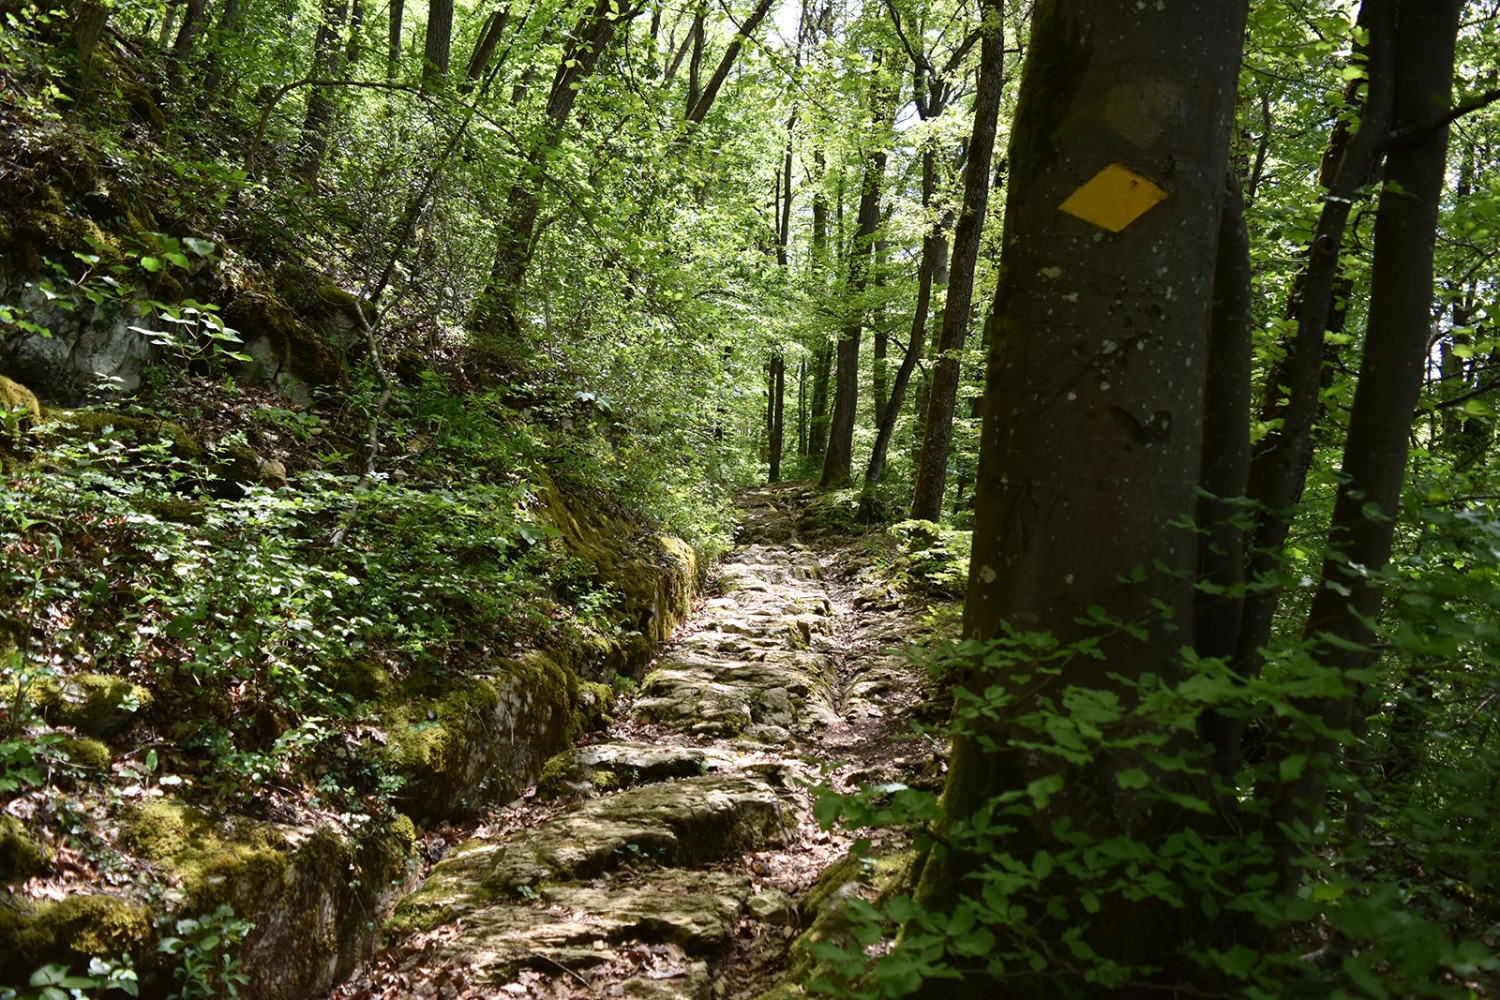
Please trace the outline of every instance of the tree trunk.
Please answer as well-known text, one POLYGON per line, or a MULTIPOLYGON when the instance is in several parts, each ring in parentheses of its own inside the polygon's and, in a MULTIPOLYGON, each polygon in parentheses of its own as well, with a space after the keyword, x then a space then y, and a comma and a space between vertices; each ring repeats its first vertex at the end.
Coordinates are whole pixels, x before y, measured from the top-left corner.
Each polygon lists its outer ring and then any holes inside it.
MULTIPOLYGON (((847 319, 837 346, 833 409, 829 424, 828 444, 819 485, 825 489, 846 485, 852 478, 852 449, 857 407, 860 345, 863 326, 864 296, 867 287, 874 242, 880 219, 879 205, 887 154, 882 148, 869 155, 857 214, 856 229, 848 255, 847 319)), ((877 99, 873 102, 879 107, 883 103, 877 99)))
MULTIPOLYGON (((333 125, 336 109, 331 87, 313 86, 309 92, 302 132, 302 150, 293 170, 309 186, 316 183, 333 125)), ((340 39, 348 13, 348 0, 325 0, 315 41, 311 77, 318 80, 332 79, 338 76, 343 49, 340 39)))
MULTIPOLYGON (((1250 250, 1239 178, 1232 172, 1228 175, 1216 254, 1203 427, 1204 452, 1199 484, 1203 492, 1197 506, 1197 522, 1200 532, 1197 574, 1201 582, 1194 611, 1195 650, 1200 657, 1231 661, 1237 651, 1242 617, 1245 561, 1243 532, 1237 519, 1241 511, 1233 501, 1244 494, 1250 463, 1250 428, 1253 310, 1250 250)), ((1209 711, 1199 720, 1199 733, 1213 749, 1216 772, 1229 781, 1239 763, 1244 719, 1209 711)))
MULTIPOLYGON (((1290 527, 1289 510, 1300 498, 1311 457, 1313 426, 1319 411, 1326 338, 1346 223, 1357 189, 1367 182, 1389 135, 1393 84, 1394 23, 1397 0, 1364 0, 1359 16, 1368 33, 1368 94, 1358 128, 1337 161, 1308 251, 1307 264, 1295 280, 1292 311, 1297 330, 1284 364, 1275 366, 1268 379, 1267 396, 1276 402, 1262 409, 1261 419, 1272 427, 1254 448, 1246 494, 1261 507, 1250 543, 1249 578, 1272 580, 1280 568, 1281 552, 1290 527)), ((1236 661, 1238 670, 1249 677, 1258 674, 1279 600, 1279 588, 1266 587, 1247 594, 1236 661)))
POLYGON ((988 0, 981 6, 983 20, 979 78, 974 106, 974 122, 965 171, 964 203, 954 230, 952 265, 940 336, 940 353, 931 378, 923 438, 910 513, 910 518, 940 521, 960 372, 960 361, 967 333, 980 238, 987 210, 991 164, 1004 76, 1004 41, 1000 2, 988 0))
POLYGON ((448 74, 451 55, 451 39, 454 11, 454 0, 429 0, 429 4, 422 78, 424 89, 429 90, 439 87, 448 74))
MULTIPOLYGON (((769 12, 773 0, 758 0, 757 5, 748 18, 741 25, 704 88, 702 93, 689 102, 685 118, 689 123, 696 124, 700 123, 713 103, 721 87, 735 63, 746 39, 750 38, 761 22, 769 12)), ((699 51, 695 49, 695 59, 692 72, 693 80, 697 81, 699 51)), ((696 82, 692 88, 696 94, 696 82)))
MULTIPOLYGON (((1415 138, 1395 144, 1389 152, 1375 225, 1369 318, 1325 560, 1305 628, 1321 665, 1336 668, 1345 678, 1346 694, 1302 704, 1333 732, 1362 729, 1365 708, 1362 684, 1352 676, 1374 658, 1371 624, 1378 614, 1384 589, 1381 573, 1389 561, 1407 459, 1412 416, 1419 398, 1431 326, 1436 222, 1446 167, 1448 125, 1427 128, 1450 106, 1455 44, 1461 0, 1402 0, 1395 19, 1394 118, 1396 130, 1412 130, 1415 138)), ((1331 733, 1295 739, 1283 752, 1289 757, 1306 754, 1302 775, 1281 787, 1272 816, 1280 823, 1311 823, 1322 810, 1328 776, 1338 759, 1339 744, 1331 733)), ((1306 846, 1287 844, 1281 855, 1284 888, 1292 892, 1300 879, 1293 860, 1306 846)))
MULTIPOLYGON (((872 521, 876 514, 876 491, 881 480, 891 440, 904 399, 907 386, 925 345, 927 315, 931 305, 934 273, 940 260, 945 256, 946 245, 942 235, 944 222, 940 221, 924 236, 918 276, 918 289, 907 345, 900 365, 893 379, 890 398, 880 412, 876 438, 865 474, 860 503, 861 520, 872 521)), ((929 146, 923 153, 921 204, 925 210, 930 208, 936 192, 936 153, 929 146)))
POLYGON ((464 84, 460 88, 460 92, 465 94, 470 93, 488 68, 509 20, 509 6, 503 9, 492 13, 487 20, 466 67, 464 84))
POLYGON ((503 354, 523 347, 519 311, 521 286, 530 259, 540 206, 539 190, 528 176, 542 174, 548 153, 560 139, 583 81, 589 78, 617 28, 627 24, 642 8, 635 6, 618 7, 616 0, 596 0, 593 9, 581 19, 569 38, 555 72, 546 108, 546 122, 542 137, 528 157, 528 167, 511 185, 497 230, 497 250, 489 279, 477 300, 469 325, 472 337, 486 350, 503 354))
POLYGON ((770 361, 770 398, 768 402, 769 421, 768 452, 769 465, 768 480, 775 483, 781 479, 781 457, 784 440, 785 394, 785 358, 779 351, 770 361))
POLYGON ((404 0, 391 0, 388 27, 386 76, 388 81, 394 80, 397 75, 402 45, 402 25, 404 10, 404 0))
MULTIPOLYGON (((992 686, 1008 686, 1014 701, 1001 718, 978 723, 956 740, 944 798, 945 840, 999 796, 1045 785, 1058 789, 1025 815, 1006 816, 1005 850, 1025 860, 1036 850, 1070 850, 1056 839, 1064 829, 1098 841, 1119 836, 1152 839, 1183 814, 1148 797, 1160 775, 1149 761, 1123 751, 1072 762, 1015 745, 1038 737, 1025 720, 1077 686, 1131 698, 1126 682, 1148 675, 1171 677, 1181 645, 1191 642, 1197 538, 1173 523, 1194 509, 1203 451, 1202 424, 1219 222, 1246 4, 1219 2, 1186 19, 1170 9, 1119 0, 1038 0, 1013 132, 1001 265, 987 375, 972 557, 963 626, 964 638, 986 641, 1006 628, 1050 635, 1063 645, 1096 640, 1101 657, 1071 656, 1052 685, 1018 686, 1027 670, 991 671, 978 659, 959 675, 959 688, 981 699, 992 686), (1089 627, 1092 606, 1113 620, 1149 623, 1141 639, 1089 627), (1147 772, 1147 790, 1127 791, 1126 770, 1147 772), (1176 632, 1161 628, 1162 607, 1175 612, 1176 632)), ((1071 907, 1050 933, 1074 932, 1105 960, 1158 968, 1140 976, 1170 977, 1203 917, 1111 894, 1096 917, 1071 907)), ((921 873, 920 898, 945 905, 985 891, 984 856, 953 841, 933 849, 921 873)), ((929 996, 1058 995, 1087 984, 1058 982, 1061 965, 1028 982, 1019 963, 1003 985, 975 970, 955 984, 933 982, 929 996)), ((968 167, 987 174, 988 156, 975 148, 968 167)))

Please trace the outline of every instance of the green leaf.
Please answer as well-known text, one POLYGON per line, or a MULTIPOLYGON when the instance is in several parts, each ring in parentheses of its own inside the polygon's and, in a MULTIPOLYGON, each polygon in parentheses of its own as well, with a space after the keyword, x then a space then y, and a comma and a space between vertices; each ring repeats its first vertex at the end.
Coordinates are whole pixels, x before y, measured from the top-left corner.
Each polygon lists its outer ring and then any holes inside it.
POLYGON ((1045 809, 1052 796, 1064 787, 1064 778, 1058 774, 1049 774, 1027 784, 1026 793, 1032 798, 1037 809, 1045 809))
POLYGON ((190 237, 184 237, 181 242, 192 253, 201 257, 208 257, 216 251, 216 245, 213 241, 190 237))
POLYGON ((1139 768, 1132 768, 1116 773, 1116 780, 1121 789, 1136 789, 1145 788, 1150 782, 1150 778, 1147 772, 1139 768))
POLYGON ((152 256, 145 256, 140 259, 139 264, 142 269, 152 273, 159 272, 163 267, 163 263, 160 258, 152 256))
POLYGON ((1284 782, 1296 780, 1304 773, 1308 759, 1307 754, 1294 754, 1281 760, 1279 766, 1279 779, 1284 782))

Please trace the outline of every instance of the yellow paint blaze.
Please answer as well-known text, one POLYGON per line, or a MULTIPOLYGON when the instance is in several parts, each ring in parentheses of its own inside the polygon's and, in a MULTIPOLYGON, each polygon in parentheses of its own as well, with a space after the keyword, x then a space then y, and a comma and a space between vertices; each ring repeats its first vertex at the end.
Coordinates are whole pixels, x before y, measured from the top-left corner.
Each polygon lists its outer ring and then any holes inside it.
POLYGON ((1121 232, 1152 207, 1167 197, 1167 192, 1148 179, 1119 164, 1110 164, 1076 190, 1059 206, 1060 210, 1111 232, 1121 232))

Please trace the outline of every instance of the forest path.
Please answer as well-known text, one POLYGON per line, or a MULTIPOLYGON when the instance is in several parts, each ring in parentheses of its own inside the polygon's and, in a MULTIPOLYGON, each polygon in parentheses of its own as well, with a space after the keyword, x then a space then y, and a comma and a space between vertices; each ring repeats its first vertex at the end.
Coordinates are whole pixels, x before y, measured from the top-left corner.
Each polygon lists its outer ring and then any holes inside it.
POLYGON ((808 784, 822 780, 842 789, 862 782, 934 779, 941 764, 933 744, 911 738, 909 723, 926 678, 892 649, 921 634, 920 612, 904 608, 889 588, 858 579, 858 543, 805 545, 795 541, 794 520, 810 494, 805 486, 779 485, 745 493, 740 545, 726 557, 707 596, 660 655, 622 718, 597 740, 550 762, 533 797, 517 803, 441 857, 418 890, 399 905, 390 925, 408 934, 330 996, 348 1000, 376 998, 623 997, 639 1000, 744 1000, 769 987, 801 925, 797 902, 823 870, 847 852, 848 836, 822 831, 813 819, 808 784))

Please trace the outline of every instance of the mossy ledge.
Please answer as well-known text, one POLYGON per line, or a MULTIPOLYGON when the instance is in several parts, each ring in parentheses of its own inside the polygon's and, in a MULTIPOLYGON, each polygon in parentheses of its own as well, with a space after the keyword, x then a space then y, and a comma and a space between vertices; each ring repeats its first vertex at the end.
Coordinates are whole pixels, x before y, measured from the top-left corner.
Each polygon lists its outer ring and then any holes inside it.
POLYGON ((251 978, 244 995, 262 1000, 299 1000, 326 990, 371 951, 379 930, 375 918, 404 885, 415 850, 415 830, 405 816, 343 835, 328 827, 296 827, 237 818, 221 823, 179 800, 161 799, 130 807, 122 817, 124 842, 142 857, 160 866, 171 884, 156 907, 105 893, 80 894, 27 907, 0 900, 0 981, 21 982, 39 965, 53 961, 83 969, 91 956, 132 955, 143 972, 141 996, 163 997, 172 986, 153 958, 161 918, 208 913, 225 903, 254 927, 243 943, 239 963, 251 978))

